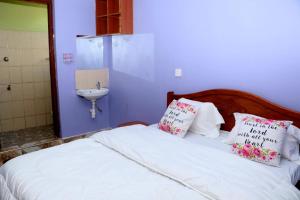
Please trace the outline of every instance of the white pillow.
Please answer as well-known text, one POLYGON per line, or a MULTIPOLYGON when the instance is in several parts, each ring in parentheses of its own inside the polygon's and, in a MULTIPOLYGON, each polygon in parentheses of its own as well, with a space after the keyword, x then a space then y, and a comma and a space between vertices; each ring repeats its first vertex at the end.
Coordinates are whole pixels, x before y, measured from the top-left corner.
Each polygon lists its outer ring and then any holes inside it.
POLYGON ((242 114, 240 113, 234 113, 235 123, 235 125, 230 132, 230 133, 227 138, 223 141, 225 143, 231 145, 234 143, 234 140, 237 134, 237 131, 239 127, 239 123, 236 123, 241 120, 242 116, 242 114))
POLYGON ((292 125, 288 128, 287 132, 288 136, 285 141, 284 144, 282 155, 286 158, 292 161, 296 161, 299 160, 300 157, 299 152, 300 134, 300 129, 292 125))
MULTIPOLYGON (((281 151, 282 157, 283 157, 289 160, 294 161, 299 160, 300 157, 299 152, 300 133, 300 129, 292 125, 288 128, 287 132, 287 136, 284 141, 283 144, 282 153, 281 151)), ((235 125, 228 136, 223 142, 230 145, 234 143, 234 140, 237 134, 237 131, 239 127, 237 123, 235 125)), ((254 115, 238 113, 234 113, 235 120, 238 121, 242 119, 244 117, 248 115, 253 116, 259 118, 263 118, 254 115)))
POLYGON ((160 121, 158 125, 158 128, 163 131, 167 132, 180 137, 184 137, 196 116, 197 112, 197 108, 189 104, 180 102, 175 100, 173 100, 171 104, 168 107, 164 115, 160 121))
POLYGON ((293 125, 291 125, 288 130, 289 135, 295 139, 299 144, 300 142, 300 129, 297 127, 293 125))
POLYGON ((287 137, 287 130, 292 123, 291 121, 283 121, 267 119, 248 114, 235 113, 235 116, 237 116, 236 124, 238 125, 236 129, 236 136, 233 143, 232 148, 233 153, 237 154, 242 157, 255 161, 274 166, 279 166, 284 142, 287 137))
POLYGON ((213 103, 206 102, 206 103, 191 100, 183 98, 182 98, 178 100, 180 101, 178 102, 186 103, 192 105, 198 109, 197 115, 192 124, 188 131, 190 131, 194 133, 204 135, 208 137, 215 138, 219 136, 220 126, 220 125, 224 123, 224 120, 222 116, 219 112, 218 110, 213 103))

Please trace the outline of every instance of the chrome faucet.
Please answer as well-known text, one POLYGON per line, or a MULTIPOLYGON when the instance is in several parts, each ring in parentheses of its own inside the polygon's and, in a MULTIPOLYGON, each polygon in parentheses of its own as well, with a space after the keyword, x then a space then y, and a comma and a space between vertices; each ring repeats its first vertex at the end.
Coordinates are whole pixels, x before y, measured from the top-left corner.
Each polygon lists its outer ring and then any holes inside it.
POLYGON ((101 90, 99 89, 101 89, 101 85, 99 80, 96 85, 97 89, 101 90))

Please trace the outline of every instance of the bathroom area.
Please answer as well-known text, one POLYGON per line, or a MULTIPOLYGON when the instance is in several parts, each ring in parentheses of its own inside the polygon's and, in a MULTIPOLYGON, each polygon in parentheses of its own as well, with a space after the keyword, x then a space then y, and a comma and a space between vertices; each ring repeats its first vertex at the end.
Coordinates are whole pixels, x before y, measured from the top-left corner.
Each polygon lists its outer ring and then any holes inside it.
POLYGON ((34 3, 23 0, 0 0, 0 165, 10 159, 20 155, 72 141, 76 139, 83 138, 95 132, 110 128, 109 123, 108 99, 109 89, 109 77, 108 60, 105 60, 104 49, 106 39, 101 37, 76 34, 73 40, 76 47, 75 51, 65 51, 60 54, 62 60, 58 61, 54 51, 54 38, 50 37, 54 34, 54 23, 48 13, 49 7, 45 4, 34 3), (80 114, 75 116, 81 123, 73 123, 73 115, 64 119, 60 119, 58 102, 59 94, 58 77, 62 76, 56 63, 62 63, 66 68, 75 65, 74 74, 68 74, 72 79, 72 86, 67 93, 72 97, 65 108, 73 110, 80 114))
POLYGON ((51 87, 50 64, 49 50, 48 23, 47 6, 41 4, 29 3, 21 1, 12 1, 0 0, 0 152, 12 150, 21 151, 29 151, 35 148, 36 144, 52 141, 58 138, 54 130, 53 117, 51 87))

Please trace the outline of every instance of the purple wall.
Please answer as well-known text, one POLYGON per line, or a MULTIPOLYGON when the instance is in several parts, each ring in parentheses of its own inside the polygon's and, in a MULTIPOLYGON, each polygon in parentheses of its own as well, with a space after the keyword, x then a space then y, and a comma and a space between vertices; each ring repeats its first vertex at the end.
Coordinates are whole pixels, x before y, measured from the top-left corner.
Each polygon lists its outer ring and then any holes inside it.
POLYGON ((140 1, 136 0, 134 6, 134 15, 135 35, 129 36, 112 36, 111 63, 110 121, 113 126, 121 122, 135 120, 142 120, 150 122, 157 122, 163 114, 166 104, 166 93, 170 90, 180 93, 186 93, 215 88, 229 88, 243 90, 256 94, 281 105, 300 111, 300 0, 254 0, 250 1, 238 0, 215 0, 211 1, 197 0, 146 0, 140 1), (183 68, 183 78, 174 78, 174 68, 183 68))
POLYGON ((61 133, 62 137, 66 137, 99 129, 109 127, 109 122, 108 97, 101 99, 98 104, 103 109, 103 113, 97 113, 97 120, 92 120, 90 116, 89 110, 91 106, 91 103, 78 97, 75 92, 75 80, 74 76, 76 68, 78 67, 76 63, 76 56, 74 63, 70 64, 64 64, 62 58, 63 53, 72 53, 76 55, 76 35, 95 35, 95 5, 94 0, 55 0, 54 10, 55 24, 55 39, 56 51, 57 73, 59 92, 59 102, 61 125, 61 133))
POLYGON ((130 36, 115 36, 105 39, 106 44, 104 61, 111 67, 111 89, 110 96, 103 99, 98 104, 104 109, 95 121, 91 119, 88 111, 90 103, 77 97, 75 93, 75 86, 74 73, 76 69, 76 58, 73 64, 67 65, 62 62, 62 52, 70 52, 76 55, 75 36, 80 34, 95 35, 94 0, 55 0, 55 37, 60 111, 62 135, 64 137, 108 127, 110 121, 113 126, 121 122, 133 120, 142 120, 150 122, 157 122, 164 111, 166 102, 166 92, 170 90, 183 93, 215 88, 230 88, 248 91, 256 94, 287 107, 300 111, 300 94, 299 89, 300 81, 298 77, 300 73, 300 2, 296 0, 267 0, 239 1, 235 0, 217 1, 189 0, 185 1, 175 0, 167 0, 163 1, 155 0, 134 1, 135 34, 130 36), (183 68, 183 78, 174 78, 174 68, 183 68))

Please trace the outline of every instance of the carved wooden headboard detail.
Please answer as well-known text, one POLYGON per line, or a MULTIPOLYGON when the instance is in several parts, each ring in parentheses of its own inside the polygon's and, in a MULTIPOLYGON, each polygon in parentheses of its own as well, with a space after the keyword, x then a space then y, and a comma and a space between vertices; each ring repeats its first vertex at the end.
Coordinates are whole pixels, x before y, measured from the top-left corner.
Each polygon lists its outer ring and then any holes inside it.
POLYGON ((233 112, 247 113, 256 115, 270 119, 281 120, 288 120, 293 121, 295 126, 300 127, 300 112, 294 111, 275 104, 255 95, 241 91, 225 89, 214 89, 195 93, 187 94, 176 94, 173 92, 168 92, 167 99, 167 105, 169 105, 174 99, 185 98, 197 101, 206 102, 210 102, 214 103, 225 120, 225 124, 222 126, 222 130, 230 131, 235 123, 233 112))

